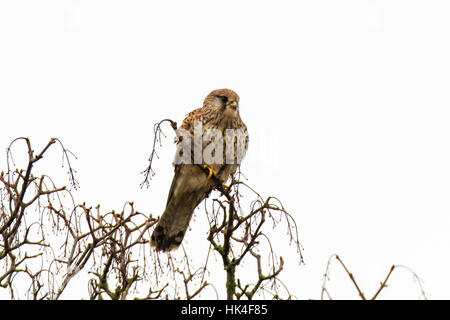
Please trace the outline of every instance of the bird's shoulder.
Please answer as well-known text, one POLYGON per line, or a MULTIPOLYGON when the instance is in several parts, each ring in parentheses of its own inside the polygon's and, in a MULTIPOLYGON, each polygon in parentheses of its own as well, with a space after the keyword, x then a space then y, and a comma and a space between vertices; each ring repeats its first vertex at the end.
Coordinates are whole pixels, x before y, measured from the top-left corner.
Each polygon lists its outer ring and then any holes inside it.
POLYGON ((188 130, 192 130, 195 121, 202 121, 204 111, 202 107, 194 110, 193 110, 186 115, 180 127, 180 129, 188 130))

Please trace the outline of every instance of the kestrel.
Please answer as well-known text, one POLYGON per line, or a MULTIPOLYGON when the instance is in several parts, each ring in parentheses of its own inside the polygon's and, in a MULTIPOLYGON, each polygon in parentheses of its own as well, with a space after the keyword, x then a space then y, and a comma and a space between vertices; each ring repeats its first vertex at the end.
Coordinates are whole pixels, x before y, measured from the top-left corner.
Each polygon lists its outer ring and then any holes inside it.
POLYGON ((247 127, 241 119, 239 111, 239 96, 233 91, 229 89, 218 89, 213 91, 204 99, 203 106, 190 112, 183 121, 178 131, 185 132, 185 136, 178 134, 176 141, 178 148, 174 164, 174 175, 168 196, 166 207, 151 237, 150 244, 158 251, 168 251, 178 248, 184 237, 195 208, 207 197, 217 183, 210 178, 213 174, 224 184, 236 171, 248 147, 248 138, 247 127), (185 161, 181 163, 178 160, 185 155, 185 161), (203 168, 209 168, 209 176, 203 168), (184 148, 180 147, 184 142, 184 148))

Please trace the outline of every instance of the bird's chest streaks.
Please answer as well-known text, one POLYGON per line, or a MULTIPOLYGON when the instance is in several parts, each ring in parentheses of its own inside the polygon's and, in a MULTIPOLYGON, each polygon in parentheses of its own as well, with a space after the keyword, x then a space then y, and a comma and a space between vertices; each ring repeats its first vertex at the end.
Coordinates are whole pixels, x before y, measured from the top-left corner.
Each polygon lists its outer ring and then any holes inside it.
MULTIPOLYGON (((245 138, 246 133, 238 126, 237 121, 232 121, 230 122, 222 122, 217 126, 212 124, 208 124, 203 127, 202 140, 201 139, 203 154, 203 164, 211 165, 215 163, 220 164, 236 164, 236 156, 240 146, 245 147, 240 140, 245 141, 246 137, 245 138)), ((245 150, 241 150, 241 153, 245 152, 245 150)))

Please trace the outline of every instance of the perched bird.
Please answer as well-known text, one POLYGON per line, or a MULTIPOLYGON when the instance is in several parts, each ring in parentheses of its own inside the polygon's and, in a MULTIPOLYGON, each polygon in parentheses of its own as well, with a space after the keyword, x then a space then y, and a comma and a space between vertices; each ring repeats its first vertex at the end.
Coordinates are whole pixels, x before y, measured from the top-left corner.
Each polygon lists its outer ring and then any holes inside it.
POLYGON ((153 232, 150 243, 157 251, 168 251, 178 248, 184 237, 195 208, 206 198, 216 184, 210 176, 215 175, 223 184, 235 173, 248 147, 248 137, 247 128, 241 119, 239 111, 239 96, 233 91, 229 89, 217 89, 208 94, 203 103, 203 107, 191 111, 186 117, 179 128, 179 132, 184 131, 185 136, 179 135, 176 141, 179 145, 184 142, 184 147, 177 150, 177 156, 183 156, 183 152, 190 154, 189 161, 181 163, 174 162, 174 177, 170 189, 165 210, 153 232), (203 157, 208 147, 211 152, 207 154, 213 160, 203 157), (233 150, 231 158, 226 153, 233 150), (205 172, 205 168, 209 169, 209 175, 205 172), (231 147, 227 148, 226 143, 230 143, 231 147), (199 147, 196 151, 196 140, 199 147), (238 133, 234 137, 230 133, 238 133), (192 149, 186 151, 186 146, 192 149), (198 153, 199 149, 201 154, 200 158, 198 153), (201 138, 197 137, 200 132, 201 138))

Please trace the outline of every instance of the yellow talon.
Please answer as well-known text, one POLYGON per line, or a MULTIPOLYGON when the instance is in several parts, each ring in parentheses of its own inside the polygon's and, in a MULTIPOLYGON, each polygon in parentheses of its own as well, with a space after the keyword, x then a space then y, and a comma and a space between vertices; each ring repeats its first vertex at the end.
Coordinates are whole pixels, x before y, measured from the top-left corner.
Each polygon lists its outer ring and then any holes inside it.
POLYGON ((216 171, 209 167, 210 166, 204 165, 203 164, 203 168, 207 168, 209 171, 208 178, 209 180, 212 176, 213 175, 215 176, 216 175, 216 171))

